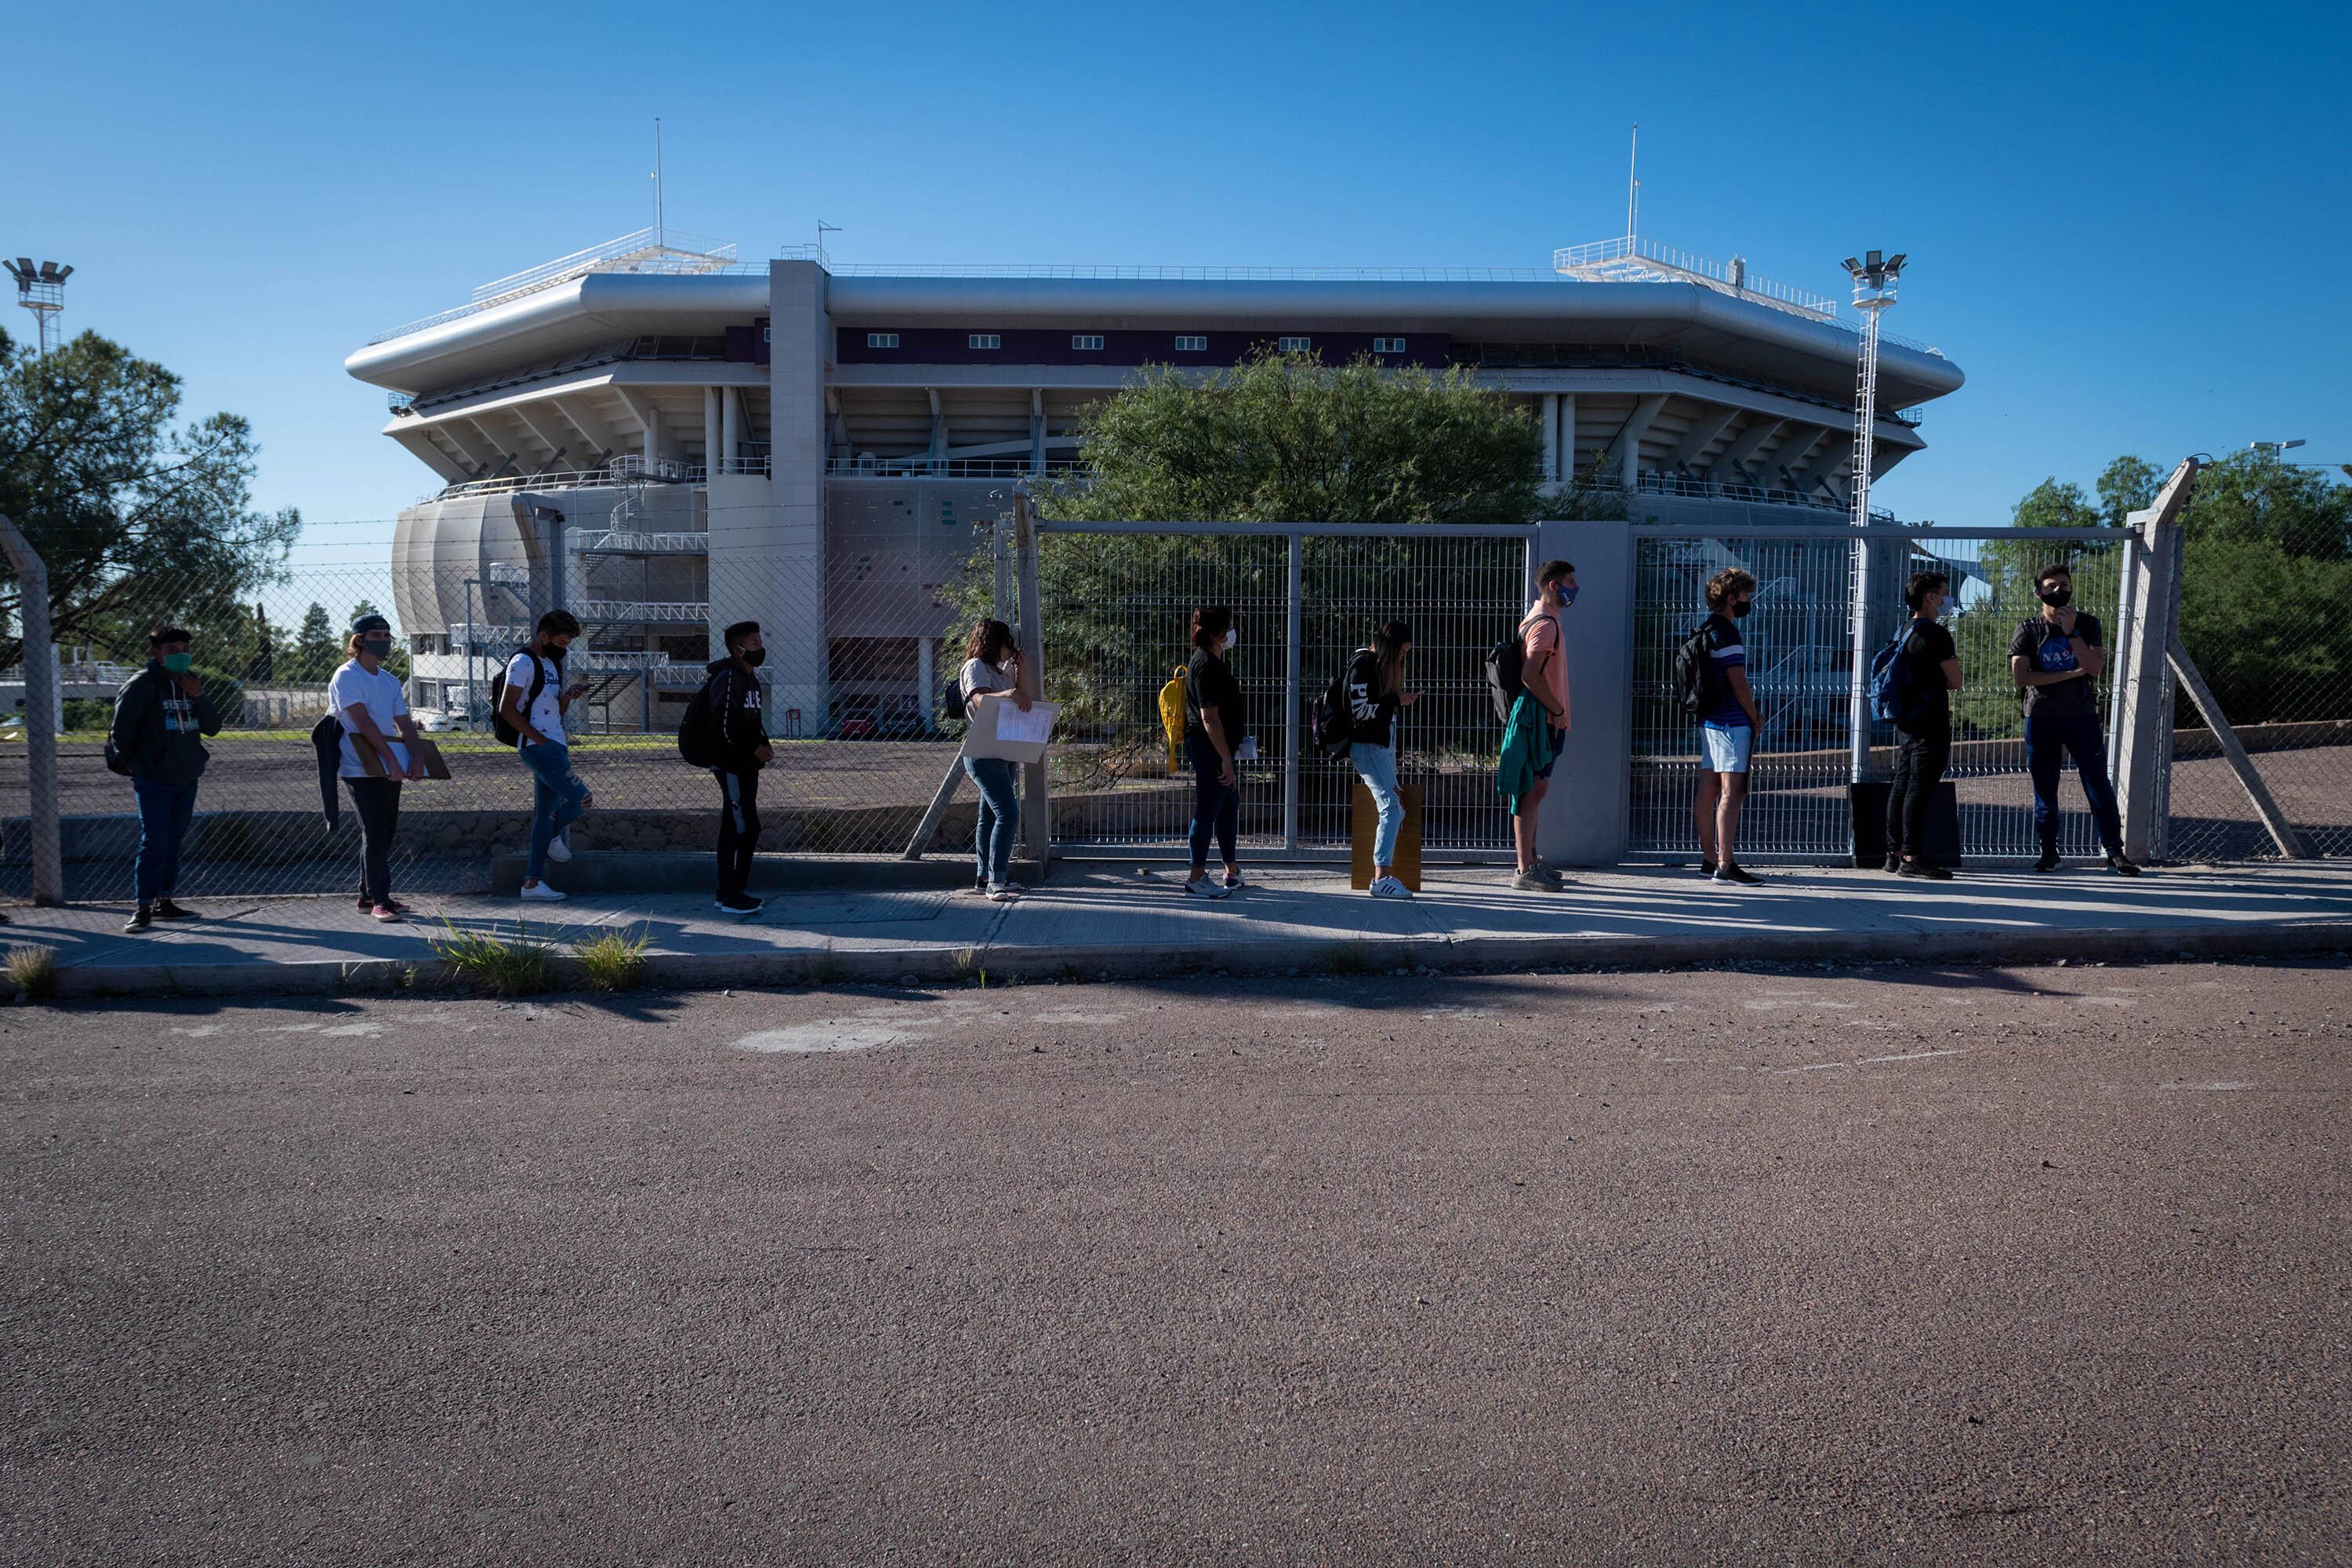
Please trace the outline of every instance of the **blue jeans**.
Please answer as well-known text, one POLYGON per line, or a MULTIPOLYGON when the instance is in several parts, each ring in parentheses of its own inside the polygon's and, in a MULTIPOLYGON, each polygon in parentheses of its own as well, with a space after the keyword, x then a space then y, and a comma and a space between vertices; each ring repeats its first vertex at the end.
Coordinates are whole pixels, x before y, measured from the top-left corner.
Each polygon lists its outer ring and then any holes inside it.
POLYGON ((1196 872, 1204 869, 1213 837, 1218 844, 1225 864, 1236 864, 1235 847, 1238 822, 1238 773, 1235 785, 1229 786, 1220 782, 1223 767, 1215 747, 1203 733, 1187 733, 1184 743, 1186 755, 1196 774, 1196 804, 1189 838, 1192 868, 1196 872))
POLYGON ((1373 857, 1375 866, 1391 866, 1402 824, 1402 806, 1397 789, 1395 756, 1392 748, 1358 742, 1350 744, 1350 761, 1378 806, 1378 823, 1373 857))
POLYGON ((550 842, 581 816, 591 796, 586 785, 571 772, 568 745, 526 742, 520 747, 520 755, 533 776, 535 788, 534 812, 525 880, 537 881, 542 877, 550 842))
POLYGON ((994 888, 1008 883, 1011 858, 1022 818, 1017 765, 1009 759, 965 757, 962 765, 981 793, 974 838, 977 880, 994 888))
POLYGON ((2060 823, 2059 787, 2066 756, 2071 752, 2104 849, 2110 855, 2121 855, 2122 831, 2116 800, 2108 773, 2103 729, 2095 714, 2062 718, 2029 718, 2025 727, 2026 757, 2033 795, 2033 818, 2041 847, 2046 854, 2055 852, 2060 823))
POLYGON ((168 897, 175 891, 182 846, 191 822, 198 788, 196 784, 175 784, 133 777, 132 783, 142 833, 134 864, 134 887, 137 904, 146 907, 159 897, 168 897))

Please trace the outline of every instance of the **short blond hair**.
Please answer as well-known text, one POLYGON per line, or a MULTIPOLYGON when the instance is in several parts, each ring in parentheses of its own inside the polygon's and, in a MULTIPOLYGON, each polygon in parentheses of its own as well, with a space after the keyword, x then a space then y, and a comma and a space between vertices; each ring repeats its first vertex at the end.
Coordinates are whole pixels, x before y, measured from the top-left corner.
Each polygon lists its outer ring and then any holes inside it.
POLYGON ((1721 610, 1735 595, 1744 592, 1751 593, 1757 588, 1757 580, 1744 569, 1732 567, 1722 570, 1708 581, 1705 590, 1706 601, 1710 609, 1721 610))

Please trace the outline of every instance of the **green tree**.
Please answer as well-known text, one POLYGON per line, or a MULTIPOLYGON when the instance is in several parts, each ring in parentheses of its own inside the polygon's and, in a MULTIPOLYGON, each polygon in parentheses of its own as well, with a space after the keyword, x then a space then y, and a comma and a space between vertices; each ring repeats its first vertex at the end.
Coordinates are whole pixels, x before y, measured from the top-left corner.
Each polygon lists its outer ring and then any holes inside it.
MULTIPOLYGON (((92 643, 103 655, 137 661, 144 656, 144 633, 159 619, 196 626, 226 623, 246 589, 273 579, 299 528, 299 513, 255 511, 249 496, 257 449, 247 421, 226 412, 178 426, 182 384, 170 371, 93 333, 84 333, 47 356, 37 356, 0 332, 0 508, 21 528, 49 570, 54 632, 59 641, 92 643)), ((0 575, 1 604, 15 605, 14 574, 0 575)), ((0 666, 17 658, 17 641, 0 637, 0 666)))
POLYGON ((281 664, 279 679, 290 683, 325 682, 341 659, 342 644, 324 606, 315 601, 307 607, 289 658, 281 664))

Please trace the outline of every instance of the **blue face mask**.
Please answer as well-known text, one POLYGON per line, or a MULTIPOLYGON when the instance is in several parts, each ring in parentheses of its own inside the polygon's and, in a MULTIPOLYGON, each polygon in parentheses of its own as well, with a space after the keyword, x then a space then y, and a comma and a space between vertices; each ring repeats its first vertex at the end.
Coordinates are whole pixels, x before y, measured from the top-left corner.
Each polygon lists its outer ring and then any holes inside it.
POLYGON ((1576 585, 1565 585, 1559 589, 1563 607, 1573 605, 1580 590, 1576 585))

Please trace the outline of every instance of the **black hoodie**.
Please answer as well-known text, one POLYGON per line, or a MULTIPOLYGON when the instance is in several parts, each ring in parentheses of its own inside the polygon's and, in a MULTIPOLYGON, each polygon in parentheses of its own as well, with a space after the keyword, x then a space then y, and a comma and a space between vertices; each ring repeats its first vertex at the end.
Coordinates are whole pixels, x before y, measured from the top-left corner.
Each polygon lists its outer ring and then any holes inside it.
POLYGON ((713 660, 707 666, 709 676, 709 698, 719 769, 740 772, 759 766, 754 752, 769 741, 764 726, 763 691, 756 678, 746 675, 734 658, 713 660))
POLYGON ((185 695, 178 678, 164 669, 159 660, 151 658, 146 668, 124 683, 115 700, 109 738, 118 755, 127 762, 133 779, 182 786, 196 783, 205 769, 209 755, 199 736, 218 734, 220 721, 211 697, 201 690, 193 700, 185 695))

